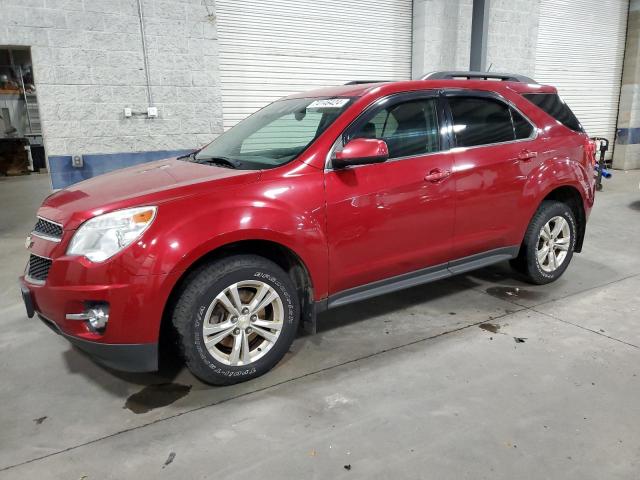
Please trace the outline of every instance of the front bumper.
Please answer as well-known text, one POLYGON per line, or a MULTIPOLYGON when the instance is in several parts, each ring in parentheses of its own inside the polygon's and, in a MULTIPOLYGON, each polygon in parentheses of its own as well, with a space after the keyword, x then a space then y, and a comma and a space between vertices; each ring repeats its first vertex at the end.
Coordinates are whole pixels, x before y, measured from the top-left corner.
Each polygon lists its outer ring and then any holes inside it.
POLYGON ((163 263, 167 247, 151 229, 146 234, 148 238, 142 238, 104 262, 92 262, 81 256, 67 255, 68 247, 75 231, 64 225, 68 218, 55 209, 43 206, 38 213, 41 220, 56 224, 63 230, 55 238, 35 233, 28 238, 27 247, 29 254, 45 261, 32 262, 30 258, 20 283, 28 316, 39 316, 55 331, 105 365, 125 371, 157 371, 158 361, 158 345, 164 309, 172 289, 181 274, 163 263), (97 327, 84 315, 96 308, 109 315, 106 327, 97 327))
POLYGON ((47 325, 103 365, 122 371, 139 372, 157 371, 158 365, 158 349, 159 333, 165 294, 161 287, 167 276, 160 275, 144 277, 131 276, 128 283, 100 285, 65 285, 60 282, 48 281, 43 284, 34 284, 22 277, 19 282, 28 317, 36 315, 47 325), (110 305, 109 320, 105 330, 102 334, 91 330, 85 321, 66 319, 67 314, 81 313, 86 302, 103 302, 110 305))
POLYGON ((158 368, 158 347, 157 343, 142 344, 108 344, 85 340, 64 333, 56 323, 47 319, 41 315, 38 315, 41 320, 55 332, 64 337, 71 343, 88 354, 99 363, 110 368, 117 370, 131 372, 145 372, 156 371, 158 368))

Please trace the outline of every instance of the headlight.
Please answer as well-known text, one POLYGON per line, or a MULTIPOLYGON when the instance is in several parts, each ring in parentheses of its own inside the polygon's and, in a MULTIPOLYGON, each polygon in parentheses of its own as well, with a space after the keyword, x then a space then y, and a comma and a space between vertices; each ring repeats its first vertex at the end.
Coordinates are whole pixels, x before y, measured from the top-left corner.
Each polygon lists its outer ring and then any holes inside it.
POLYGON ((157 206, 146 206, 121 210, 97 216, 85 222, 75 233, 67 250, 67 254, 74 255, 83 255, 93 262, 101 262, 111 257, 135 241, 152 223, 156 215, 157 206))

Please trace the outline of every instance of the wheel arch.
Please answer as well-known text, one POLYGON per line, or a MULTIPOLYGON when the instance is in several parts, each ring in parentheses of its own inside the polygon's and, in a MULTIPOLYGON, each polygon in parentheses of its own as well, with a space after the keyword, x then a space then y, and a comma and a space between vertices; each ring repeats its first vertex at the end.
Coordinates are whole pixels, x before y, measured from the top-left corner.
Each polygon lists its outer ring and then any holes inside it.
POLYGON ((566 204, 570 207, 575 217, 578 231, 575 245, 574 252, 579 253, 582 249, 586 228, 586 215, 584 207, 584 201, 579 189, 571 185, 563 185, 554 188, 542 199, 536 210, 544 201, 553 200, 566 204))
POLYGON ((299 255, 289 247, 272 240, 255 239, 253 240, 241 240, 221 245, 203 254, 189 265, 179 276, 172 287, 164 307, 160 327, 160 338, 161 348, 166 348, 172 343, 173 331, 171 316, 176 303, 187 282, 189 275, 202 266, 218 259, 233 255, 251 254, 260 256, 274 262, 287 273, 296 289, 301 303, 301 323, 304 329, 311 332, 315 332, 315 309, 313 280, 308 267, 299 255))

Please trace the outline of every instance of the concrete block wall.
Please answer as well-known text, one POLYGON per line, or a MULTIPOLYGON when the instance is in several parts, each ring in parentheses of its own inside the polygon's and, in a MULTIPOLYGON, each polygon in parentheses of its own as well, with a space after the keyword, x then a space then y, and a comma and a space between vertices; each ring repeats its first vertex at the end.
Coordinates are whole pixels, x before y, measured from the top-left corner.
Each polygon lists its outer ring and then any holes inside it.
POLYGON ((621 91, 619 104, 618 125, 615 148, 613 155, 613 167, 617 169, 640 169, 640 0, 631 0, 628 19, 627 35, 623 68, 621 91))
POLYGON ((222 116, 218 72, 217 35, 212 0, 144 0, 143 5, 153 106, 158 107, 158 118, 148 118, 144 115, 124 118, 124 107, 130 107, 136 112, 145 112, 148 106, 141 34, 136 0, 0 0, 0 45, 30 46, 46 151, 50 157, 67 157, 74 154, 103 154, 129 152, 176 151, 191 149, 208 142, 222 132, 222 116))
MULTIPOLYGON (((418 78, 422 73, 437 70, 468 70, 471 30, 472 0, 414 0, 413 53, 413 77, 418 78)), ((492 64, 491 71, 505 71, 533 75, 535 68, 535 58, 540 0, 491 0, 490 4, 487 46, 487 69, 492 64)))
POLYGON ((412 78, 419 78, 426 73, 439 70, 468 70, 469 59, 472 7, 472 0, 414 0, 413 9, 413 25, 412 78))
POLYGON ((535 70, 535 60, 538 32, 540 0, 491 0, 489 15, 489 22, 487 44, 487 68, 491 67, 492 71, 514 72, 534 77, 535 70))

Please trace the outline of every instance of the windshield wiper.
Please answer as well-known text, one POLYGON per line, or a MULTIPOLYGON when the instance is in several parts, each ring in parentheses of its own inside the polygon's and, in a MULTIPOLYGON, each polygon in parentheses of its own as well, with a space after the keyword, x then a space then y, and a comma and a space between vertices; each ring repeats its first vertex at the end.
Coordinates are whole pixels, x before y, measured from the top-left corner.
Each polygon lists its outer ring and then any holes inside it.
POLYGON ((221 156, 217 157, 205 156, 198 158, 197 155, 200 151, 194 151, 184 155, 176 158, 181 160, 185 160, 196 163, 202 163, 215 164, 222 167, 230 168, 235 169, 240 167, 241 163, 240 161, 221 156))
POLYGON ((195 157, 195 156, 198 151, 193 151, 189 153, 181 156, 176 157, 177 160, 181 160, 184 159, 192 161, 194 161, 195 157))
POLYGON ((207 163, 216 165, 235 169, 240 168, 242 162, 226 157, 207 157, 205 156, 198 158, 194 155, 194 161, 197 163, 207 163))

